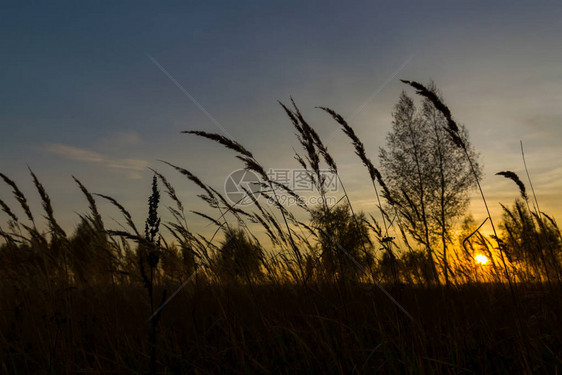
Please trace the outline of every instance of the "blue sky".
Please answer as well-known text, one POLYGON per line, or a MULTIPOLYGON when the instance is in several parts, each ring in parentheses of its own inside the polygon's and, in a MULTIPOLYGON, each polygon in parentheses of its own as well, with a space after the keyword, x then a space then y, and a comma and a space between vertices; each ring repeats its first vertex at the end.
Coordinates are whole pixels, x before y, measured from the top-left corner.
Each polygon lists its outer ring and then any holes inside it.
MULTIPOLYGON (((134 2, 111 4, 72 2, 41 3, 3 3, 0 13, 0 125, 1 129, 0 170, 17 181, 39 210, 39 204, 26 168, 33 168, 51 195, 58 219, 69 229, 79 220, 75 212, 85 212, 88 206, 70 177, 76 175, 91 191, 112 195, 130 209, 140 224, 144 218, 152 173, 145 167, 153 166, 170 177, 188 209, 204 209, 195 196, 199 191, 156 160, 163 159, 187 168, 217 189, 222 187, 229 172, 240 167, 229 150, 178 132, 191 129, 221 132, 221 128, 252 151, 263 165, 274 168, 295 168, 291 147, 297 145, 291 126, 277 103, 293 96, 310 122, 315 125, 339 163, 342 176, 357 206, 368 211, 375 207, 366 172, 357 161, 346 138, 328 118, 313 107, 320 105, 332 107, 350 120, 374 160, 390 127, 392 108, 404 86, 398 78, 436 82, 457 121, 466 124, 486 170, 483 185, 497 214, 500 202, 511 203, 517 192, 511 183, 493 175, 500 170, 512 170, 524 176, 518 142, 523 139, 535 188, 544 210, 561 217, 562 131, 562 6, 554 2, 466 2, 449 1, 399 2, 266 2, 207 2, 134 2), (162 70, 163 68, 184 90, 180 89, 162 70)), ((0 188, 0 198, 12 203, 8 187, 0 188)), ((477 218, 484 214, 477 200, 471 209, 477 218)), ((120 217, 110 206, 102 205, 107 217, 120 217)), ((197 217, 191 217, 193 228, 205 230, 197 217)))

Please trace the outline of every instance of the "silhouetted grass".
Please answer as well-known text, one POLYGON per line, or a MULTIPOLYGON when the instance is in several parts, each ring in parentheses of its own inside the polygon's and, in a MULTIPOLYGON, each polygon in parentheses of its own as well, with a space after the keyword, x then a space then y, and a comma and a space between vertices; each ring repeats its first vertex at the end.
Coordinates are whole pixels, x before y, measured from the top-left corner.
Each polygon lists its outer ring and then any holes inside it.
MULTIPOLYGON (((334 284, 312 284, 306 289, 292 285, 258 284, 250 290, 247 285, 217 285, 199 282, 182 290, 164 311, 159 328, 157 368, 164 373, 316 373, 320 374, 363 373, 520 373, 531 367, 536 373, 554 373, 559 365, 560 347, 562 341, 560 291, 548 292, 540 285, 529 284, 518 289, 518 297, 525 302, 520 313, 526 323, 521 331, 530 351, 525 353, 510 306, 506 301, 510 296, 503 286, 474 284, 452 289, 431 288, 416 286, 391 291, 421 325, 414 324, 380 293, 371 286, 360 284, 352 285, 342 297, 334 284)), ((0 318, 2 349, 0 356, 4 372, 12 374, 27 373, 73 373, 82 371, 96 373, 144 373, 148 367, 150 346, 146 339, 147 319, 144 291, 140 287, 122 286, 116 290, 98 286, 72 291, 72 297, 76 302, 70 310, 61 312, 62 297, 55 295, 45 298, 41 290, 32 288, 14 290, 3 288, 1 298, 11 302, 0 318)))
MULTIPOLYGON (((192 211, 162 171, 154 171, 144 231, 137 229, 136 220, 123 205, 109 195, 90 192, 77 178, 73 178, 88 202, 89 214, 80 214, 80 223, 72 235, 58 224, 47 190, 30 169, 31 176, 45 212, 43 224, 31 211, 28 201, 16 183, 4 174, 0 176, 20 208, 14 209, 8 199, 0 200, 0 207, 7 220, 0 233, 4 240, 0 247, 0 372, 9 374, 132 373, 200 374, 231 373, 293 374, 414 373, 556 373, 562 362, 562 291, 560 281, 562 237, 555 219, 539 210, 535 194, 535 210, 530 208, 524 184, 512 171, 498 173, 516 182, 523 199, 504 209, 499 232, 489 237, 480 232, 483 225, 493 221, 489 214, 482 224, 467 217, 459 228, 459 239, 451 239, 450 255, 446 263, 448 286, 431 285, 437 268, 420 244, 409 245, 404 222, 394 219, 399 212, 382 175, 368 157, 366 147, 349 124, 337 112, 323 107, 342 127, 369 176, 376 193, 379 219, 354 211, 346 190, 337 205, 327 204, 324 167, 341 181, 336 161, 294 102, 292 108, 281 105, 292 123, 304 156, 296 153, 297 162, 313 178, 315 191, 324 199, 318 206, 308 206, 295 190, 269 178, 265 169, 244 145, 220 135, 196 131, 188 132, 214 141, 235 152, 245 168, 261 175, 260 193, 271 201, 269 205, 248 193, 253 205, 241 207, 182 167, 163 162, 204 191, 198 197, 208 204, 210 211, 192 211), (110 230, 97 204, 105 200, 123 216, 125 224, 110 230), (191 232, 186 211, 206 220, 215 229, 211 236, 191 232), (400 248, 388 232, 397 222, 407 248, 400 248), (280 194, 289 194, 298 204, 293 207, 281 205, 280 194), (158 180, 166 191, 170 206, 161 201, 158 180), (256 227, 264 231, 269 244, 262 244, 255 232, 256 227), (476 263, 477 256, 486 256, 489 263, 476 263), (297 212, 308 215, 310 221, 298 219, 297 212)), ((407 81, 440 110, 455 145, 465 147, 456 122, 439 97, 419 83, 407 81)))

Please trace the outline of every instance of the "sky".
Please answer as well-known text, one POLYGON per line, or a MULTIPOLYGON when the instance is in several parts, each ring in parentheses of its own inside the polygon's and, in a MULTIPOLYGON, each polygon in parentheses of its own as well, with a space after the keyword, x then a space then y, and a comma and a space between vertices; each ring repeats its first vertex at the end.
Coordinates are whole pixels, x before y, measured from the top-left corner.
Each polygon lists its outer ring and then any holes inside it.
MULTIPOLYGON (((158 160, 165 160, 187 169, 221 192, 229 173, 242 167, 229 149, 179 131, 198 130, 220 133, 241 142, 265 168, 285 169, 298 168, 291 147, 298 147, 290 122, 277 102, 294 99, 336 159, 356 210, 375 211, 375 202, 368 176, 342 131, 315 106, 329 106, 344 116, 365 144, 369 156, 375 161, 391 125, 393 107, 403 89, 414 95, 399 79, 436 83, 457 122, 465 124, 485 170, 482 185, 495 217, 501 216, 500 203, 511 204, 519 193, 513 183, 493 174, 504 169, 517 172, 526 183, 519 142, 523 141, 529 170, 541 209, 557 218, 562 217, 562 41, 562 4, 554 2, 423 1, 353 2, 332 1, 138 2, 3 2, 0 11, 0 140, 0 171, 17 181, 38 214, 41 205, 27 168, 35 172, 51 196, 55 214, 62 226, 70 231, 79 221, 78 213, 87 213, 87 202, 72 179, 75 175, 90 191, 112 196, 129 209, 139 226, 145 221, 152 174, 148 166, 168 176, 187 209, 210 212, 196 196, 201 191, 158 160)), ((107 226, 116 229, 122 220, 115 208, 99 201, 107 226)), ((188 214, 189 224, 194 231, 211 231, 204 219, 188 214)), ((481 201, 474 199, 470 207, 476 220, 486 217, 481 201)), ((0 186, 0 197, 18 211, 8 186, 0 186)))

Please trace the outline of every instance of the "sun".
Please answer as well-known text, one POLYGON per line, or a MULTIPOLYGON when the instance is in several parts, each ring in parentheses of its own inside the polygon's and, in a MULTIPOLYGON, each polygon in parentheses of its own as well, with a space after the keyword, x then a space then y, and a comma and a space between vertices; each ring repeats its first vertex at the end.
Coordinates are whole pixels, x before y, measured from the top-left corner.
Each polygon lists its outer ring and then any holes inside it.
POLYGON ((479 265, 484 265, 488 263, 488 259, 485 255, 479 254, 475 256, 475 259, 476 263, 481 264, 479 265))

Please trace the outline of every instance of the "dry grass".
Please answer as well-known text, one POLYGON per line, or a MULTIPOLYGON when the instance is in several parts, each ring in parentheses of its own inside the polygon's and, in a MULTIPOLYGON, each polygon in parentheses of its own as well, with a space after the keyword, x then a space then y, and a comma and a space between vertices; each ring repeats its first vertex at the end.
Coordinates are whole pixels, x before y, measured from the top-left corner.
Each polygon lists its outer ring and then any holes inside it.
MULTIPOLYGON (((251 152, 239 143, 216 134, 193 131, 187 132, 213 141, 236 152, 246 168, 262 176, 262 195, 273 203, 268 206, 253 198, 253 206, 240 207, 184 168, 163 162, 205 192, 197 196, 209 205, 210 212, 192 212, 216 227, 212 237, 191 232, 184 209, 188 209, 163 173, 155 171, 143 234, 126 208, 108 195, 90 193, 78 179, 74 179, 88 202, 90 214, 81 214, 81 224, 71 236, 58 225, 47 190, 32 171, 31 176, 42 203, 48 231, 41 231, 23 193, 12 179, 0 174, 20 209, 15 210, 8 201, 0 200, 0 209, 7 215, 6 227, 0 229, 4 242, 0 247, 0 372, 9 374, 134 373, 199 374, 216 373, 313 374, 410 373, 451 374, 556 373, 562 362, 562 294, 561 273, 562 237, 555 220, 538 209, 531 210, 523 182, 511 171, 498 173, 516 182, 524 200, 504 209, 500 233, 487 238, 479 231, 483 224, 466 219, 455 247, 451 245, 448 260, 442 261, 450 274, 449 286, 434 285, 436 265, 429 262, 424 246, 398 248, 388 229, 395 224, 406 239, 408 221, 391 218, 398 210, 387 185, 367 155, 364 145, 345 119, 329 108, 322 108, 340 124, 368 172, 377 197, 384 230, 375 217, 354 212, 346 190, 340 205, 307 207, 296 192, 271 180, 251 152), (106 228, 94 198, 106 200, 122 214, 125 222, 117 231, 106 228), (279 193, 289 194, 300 203, 291 209, 280 204, 279 193), (263 245, 250 228, 261 226, 271 244, 263 245), (157 182, 163 185, 172 206, 163 208, 157 182), (310 222, 301 222, 293 211, 299 209, 310 215, 310 222), (487 255, 490 264, 475 264, 476 255, 487 255)), ((282 105, 296 130, 305 157, 296 156, 299 163, 314 179, 314 187, 322 198, 326 193, 323 164, 339 178, 336 161, 294 103, 292 109, 282 105)), ((455 144, 467 150, 448 107, 422 84, 407 81, 440 110, 455 144)))
MULTIPOLYGON (((543 287, 530 285, 518 289, 524 326, 518 328, 505 287, 495 285, 473 285, 447 290, 412 286, 392 292, 421 325, 413 324, 382 294, 368 285, 352 285, 344 296, 332 284, 315 284, 306 289, 292 285, 264 284, 250 288, 246 285, 219 286, 201 282, 183 290, 163 313, 159 331, 158 370, 164 373, 314 373, 323 374, 374 373, 520 373, 532 369, 536 373, 554 373, 560 364, 562 293, 545 291, 543 287)), ((2 347, 0 357, 4 373, 144 373, 149 366, 147 334, 149 328, 144 291, 137 286, 114 288, 104 287, 81 288, 70 292, 74 304, 68 311, 61 310, 62 296, 46 296, 38 289, 2 290, 2 300, 12 302, 3 308, 0 322, 2 347)))

